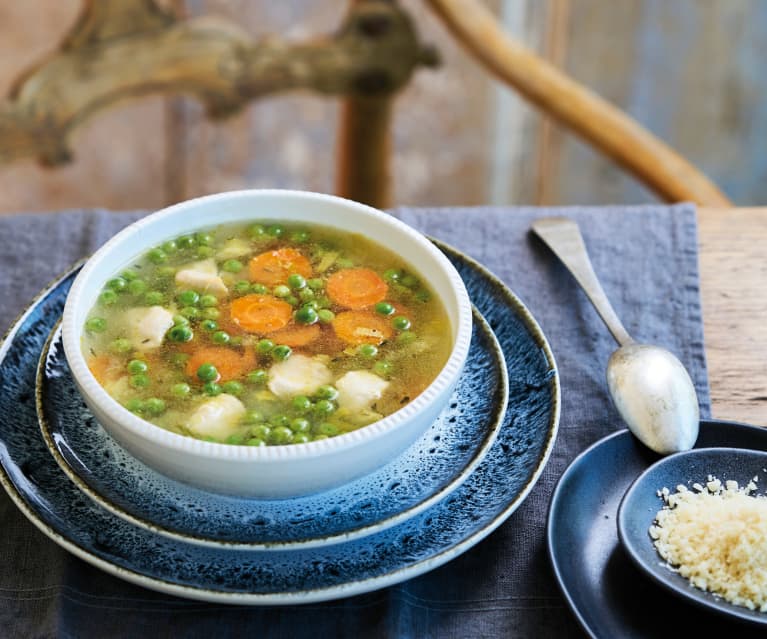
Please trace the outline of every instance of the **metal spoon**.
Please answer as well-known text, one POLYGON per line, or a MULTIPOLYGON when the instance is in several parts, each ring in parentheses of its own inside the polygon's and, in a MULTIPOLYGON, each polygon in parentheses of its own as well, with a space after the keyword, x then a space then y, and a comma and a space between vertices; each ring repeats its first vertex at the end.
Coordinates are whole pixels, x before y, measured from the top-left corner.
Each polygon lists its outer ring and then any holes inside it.
POLYGON ((637 343, 630 336, 618 318, 600 284, 590 261, 577 223, 569 218, 553 217, 538 219, 531 227, 564 264, 575 278, 620 346, 610 357, 607 368, 607 382, 614 404, 631 431, 642 443, 660 454, 668 454, 693 448, 699 429, 699 407, 694 387, 687 371, 678 359, 668 351, 658 346, 637 343))

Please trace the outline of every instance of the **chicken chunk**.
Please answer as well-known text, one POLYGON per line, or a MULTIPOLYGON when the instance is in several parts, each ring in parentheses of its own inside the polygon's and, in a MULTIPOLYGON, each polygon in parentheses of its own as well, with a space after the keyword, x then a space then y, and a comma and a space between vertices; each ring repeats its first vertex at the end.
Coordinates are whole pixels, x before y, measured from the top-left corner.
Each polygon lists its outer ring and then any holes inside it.
POLYGON ((198 437, 212 437, 218 440, 223 440, 235 431, 246 412, 245 407, 240 400, 230 394, 221 394, 205 401, 198 407, 187 420, 186 427, 192 434, 198 437))
POLYGON ((135 308, 125 311, 125 319, 127 336, 134 348, 141 351, 156 349, 162 345, 165 334, 174 324, 172 312, 160 306, 154 306, 147 308, 135 308))
POLYGON ((225 283, 219 275, 215 260, 209 259, 188 264, 180 268, 175 275, 175 281, 177 286, 190 289, 202 293, 212 294, 219 298, 225 297, 229 294, 225 283))
POLYGON ((335 385, 339 392, 338 399, 339 407, 351 411, 364 411, 369 409, 375 401, 381 398, 389 383, 376 375, 367 371, 349 371, 337 380, 335 385))
POLYGON ((225 260, 237 258, 247 255, 252 252, 251 246, 246 240, 239 238, 232 238, 225 243, 222 248, 218 251, 217 256, 219 260, 225 260))
POLYGON ((271 392, 281 398, 287 398, 299 395, 313 395, 319 387, 332 382, 332 375, 329 369, 321 361, 299 354, 294 354, 287 360, 274 364, 269 371, 269 379, 268 386, 271 392))

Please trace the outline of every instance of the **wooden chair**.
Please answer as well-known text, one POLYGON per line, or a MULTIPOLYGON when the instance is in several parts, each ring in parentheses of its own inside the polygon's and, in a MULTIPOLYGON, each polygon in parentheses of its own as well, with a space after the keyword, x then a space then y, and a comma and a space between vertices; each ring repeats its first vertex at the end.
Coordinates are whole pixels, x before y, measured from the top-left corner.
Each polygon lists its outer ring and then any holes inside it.
MULTIPOLYGON (((183 19, 157 5, 155 0, 85 0, 80 17, 55 53, 20 75, 8 98, 0 104, 0 164, 31 156, 49 167, 66 163, 73 157, 67 140, 72 130, 89 116, 122 98, 157 92, 194 94, 206 105, 210 118, 226 118, 257 98, 288 89, 306 89, 343 98, 336 187, 339 194, 380 207, 390 204, 390 123, 395 96, 419 67, 438 64, 437 51, 421 43, 411 18, 391 0, 352 0, 342 27, 335 36, 293 45, 276 38, 255 41, 234 23, 207 17, 183 19)), ((705 206, 726 207, 731 202, 698 170, 634 120, 510 38, 480 0, 425 0, 465 49, 485 69, 602 151, 667 201, 689 200, 705 206)))

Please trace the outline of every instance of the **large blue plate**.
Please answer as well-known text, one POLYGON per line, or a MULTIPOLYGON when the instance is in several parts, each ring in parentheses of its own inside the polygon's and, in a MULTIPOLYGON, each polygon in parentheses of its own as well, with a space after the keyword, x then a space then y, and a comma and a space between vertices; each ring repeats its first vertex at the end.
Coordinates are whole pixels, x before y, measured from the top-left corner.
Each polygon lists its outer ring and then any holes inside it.
POLYGON ((503 422, 508 400, 508 383, 504 358, 493 332, 476 310, 469 358, 450 403, 421 438, 401 456, 375 472, 337 488, 301 498, 273 500, 239 498, 211 493, 171 480, 148 467, 124 451, 97 422, 81 399, 63 353, 60 328, 55 330, 39 361, 37 392, 37 410, 43 437, 57 462, 72 481, 101 506, 139 525, 147 526, 158 533, 205 545, 275 550, 327 545, 380 531, 414 515, 443 498, 465 480, 492 445, 503 422))
POLYGON ((539 477, 553 446, 559 419, 559 384, 553 357, 543 334, 523 304, 482 266, 447 247, 440 245, 464 278, 472 300, 491 325, 506 356, 511 400, 501 430, 484 459, 455 491, 421 513, 386 530, 357 540, 309 549, 267 551, 208 547, 171 539, 125 521, 86 498, 55 463, 40 434, 35 412, 35 372, 44 342, 59 317, 75 272, 70 273, 46 290, 18 320, 0 347, 0 378, 6 380, 0 392, 0 481, 16 504, 39 529, 64 548, 105 571, 145 587, 189 598, 244 604, 289 604, 324 600, 358 594, 398 583, 437 567, 472 547, 501 524, 521 503, 539 477))

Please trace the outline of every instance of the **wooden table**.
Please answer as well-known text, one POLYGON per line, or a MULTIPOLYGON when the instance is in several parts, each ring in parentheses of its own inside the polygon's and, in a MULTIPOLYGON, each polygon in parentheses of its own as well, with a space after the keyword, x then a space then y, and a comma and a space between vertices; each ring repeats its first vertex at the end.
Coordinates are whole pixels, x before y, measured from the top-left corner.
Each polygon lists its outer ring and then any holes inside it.
POLYGON ((700 252, 700 271, 706 350, 708 362, 713 416, 723 419, 739 420, 767 426, 767 303, 767 207, 724 209, 700 208, 698 212, 700 252))

